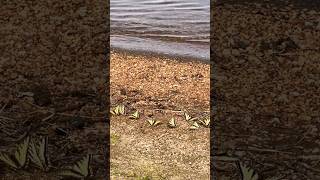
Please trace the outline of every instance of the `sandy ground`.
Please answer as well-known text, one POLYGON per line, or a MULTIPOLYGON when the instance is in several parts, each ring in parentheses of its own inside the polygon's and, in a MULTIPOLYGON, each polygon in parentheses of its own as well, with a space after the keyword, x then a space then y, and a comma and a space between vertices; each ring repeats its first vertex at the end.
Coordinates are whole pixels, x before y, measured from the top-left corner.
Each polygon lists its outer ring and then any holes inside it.
POLYGON ((111 52, 111 102, 113 106, 120 104, 124 104, 128 110, 128 115, 136 110, 141 111, 141 117, 137 120, 130 119, 126 116, 111 117, 111 175, 112 179, 135 179, 139 178, 166 179, 209 179, 209 128, 202 127, 196 130, 189 130, 190 124, 184 118, 183 111, 189 112, 191 116, 196 117, 202 115, 209 115, 209 65, 196 62, 183 62, 163 57, 138 55, 129 53, 119 52, 111 52), (149 127, 146 120, 152 118, 162 121, 163 123, 155 127, 149 127), (166 124, 172 117, 177 118, 178 128, 169 128, 166 124))

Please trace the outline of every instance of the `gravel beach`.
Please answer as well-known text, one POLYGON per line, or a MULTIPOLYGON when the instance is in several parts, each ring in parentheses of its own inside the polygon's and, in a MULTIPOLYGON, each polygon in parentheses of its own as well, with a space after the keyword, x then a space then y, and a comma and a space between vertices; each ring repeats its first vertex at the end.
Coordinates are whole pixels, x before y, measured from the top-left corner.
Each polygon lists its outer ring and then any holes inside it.
POLYGON ((130 100, 134 104, 141 104, 141 106, 148 101, 156 100, 165 108, 174 108, 178 109, 185 108, 189 108, 197 110, 208 111, 209 109, 209 72, 210 74, 209 64, 205 64, 200 61, 183 61, 182 58, 178 59, 165 57, 163 56, 135 54, 117 51, 119 52, 111 52, 110 78, 111 98, 111 104, 115 104, 121 96, 116 97, 115 94, 124 95, 136 94, 130 100))

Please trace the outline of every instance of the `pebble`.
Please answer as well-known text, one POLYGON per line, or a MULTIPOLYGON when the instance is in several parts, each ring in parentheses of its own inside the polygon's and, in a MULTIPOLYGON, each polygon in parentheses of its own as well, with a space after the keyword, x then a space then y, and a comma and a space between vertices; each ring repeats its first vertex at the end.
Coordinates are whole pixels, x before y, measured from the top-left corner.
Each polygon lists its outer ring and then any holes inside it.
POLYGON ((70 123, 71 127, 79 129, 83 129, 85 125, 85 123, 84 119, 78 116, 76 117, 74 117, 71 121, 70 123))
POLYGON ((319 21, 316 27, 317 30, 320 30, 320 21, 319 21))

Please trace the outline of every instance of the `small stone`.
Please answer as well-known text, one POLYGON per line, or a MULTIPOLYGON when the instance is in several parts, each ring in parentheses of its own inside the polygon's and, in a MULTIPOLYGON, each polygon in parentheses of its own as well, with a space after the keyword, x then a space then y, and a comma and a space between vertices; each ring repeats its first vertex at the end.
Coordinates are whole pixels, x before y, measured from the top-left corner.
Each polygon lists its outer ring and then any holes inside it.
POLYGON ((70 121, 72 122, 70 123, 73 128, 82 129, 84 128, 85 124, 85 123, 84 119, 78 116, 74 118, 70 121))
POLYGON ((319 21, 316 27, 317 30, 320 30, 320 21, 319 21))
POLYGON ((244 120, 247 124, 250 124, 252 119, 250 116, 246 116, 244 120))
POLYGON ((313 25, 313 23, 311 22, 307 22, 309 21, 305 22, 305 26, 310 27, 314 26, 313 25))
POLYGON ((299 119, 306 121, 310 121, 312 118, 310 116, 306 115, 301 115, 300 114, 299 119))
POLYGON ((246 152, 242 151, 235 151, 235 153, 234 154, 239 157, 242 157, 246 155, 246 152))
POLYGON ((51 102, 51 101, 48 97, 44 96, 39 97, 41 96, 36 96, 34 99, 36 104, 39 106, 45 106, 50 104, 51 102))
POLYGON ((150 110, 145 110, 144 113, 146 116, 151 117, 154 115, 152 111, 150 110))
POLYGON ((320 152, 319 148, 314 148, 312 151, 312 153, 319 153, 320 152))
POLYGON ((229 49, 224 49, 222 53, 224 56, 230 56, 231 54, 231 50, 229 49))
POLYGON ((78 9, 78 12, 81 17, 82 17, 86 16, 87 10, 87 8, 86 7, 82 7, 78 9))
POLYGON ((296 91, 289 93, 294 96, 299 96, 301 94, 299 92, 296 91))
POLYGON ((33 97, 34 95, 34 93, 32 92, 22 92, 18 93, 17 97, 20 97, 18 98, 26 96, 29 97, 33 97))
POLYGON ((272 124, 280 124, 280 119, 276 117, 271 119, 272 124))
POLYGON ((307 13, 310 15, 317 15, 317 12, 314 10, 312 10, 307 13))
POLYGON ((56 135, 57 134, 62 136, 66 136, 67 135, 67 131, 62 128, 59 127, 55 128, 56 135))
POLYGON ((232 55, 237 56, 239 56, 240 55, 240 51, 236 49, 232 49, 232 55))
POLYGON ((11 73, 11 79, 15 79, 19 76, 18 75, 17 73, 11 73))
POLYGON ((34 90, 34 97, 33 95, 35 103, 39 106, 46 106, 50 104, 51 104, 51 96, 49 91, 45 89, 39 89, 41 88, 34 90))
POLYGON ((127 94, 126 89, 122 88, 120 90, 120 94, 122 95, 126 95, 127 94))

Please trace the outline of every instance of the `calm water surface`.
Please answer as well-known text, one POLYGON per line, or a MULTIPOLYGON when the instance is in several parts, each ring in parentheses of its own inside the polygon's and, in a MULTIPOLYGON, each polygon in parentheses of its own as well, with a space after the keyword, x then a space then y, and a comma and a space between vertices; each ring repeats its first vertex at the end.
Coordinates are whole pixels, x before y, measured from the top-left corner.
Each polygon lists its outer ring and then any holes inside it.
POLYGON ((119 48, 132 50, 147 51, 172 55, 194 57, 196 58, 209 60, 209 47, 210 25, 210 0, 111 0, 111 47, 115 48, 119 48))

